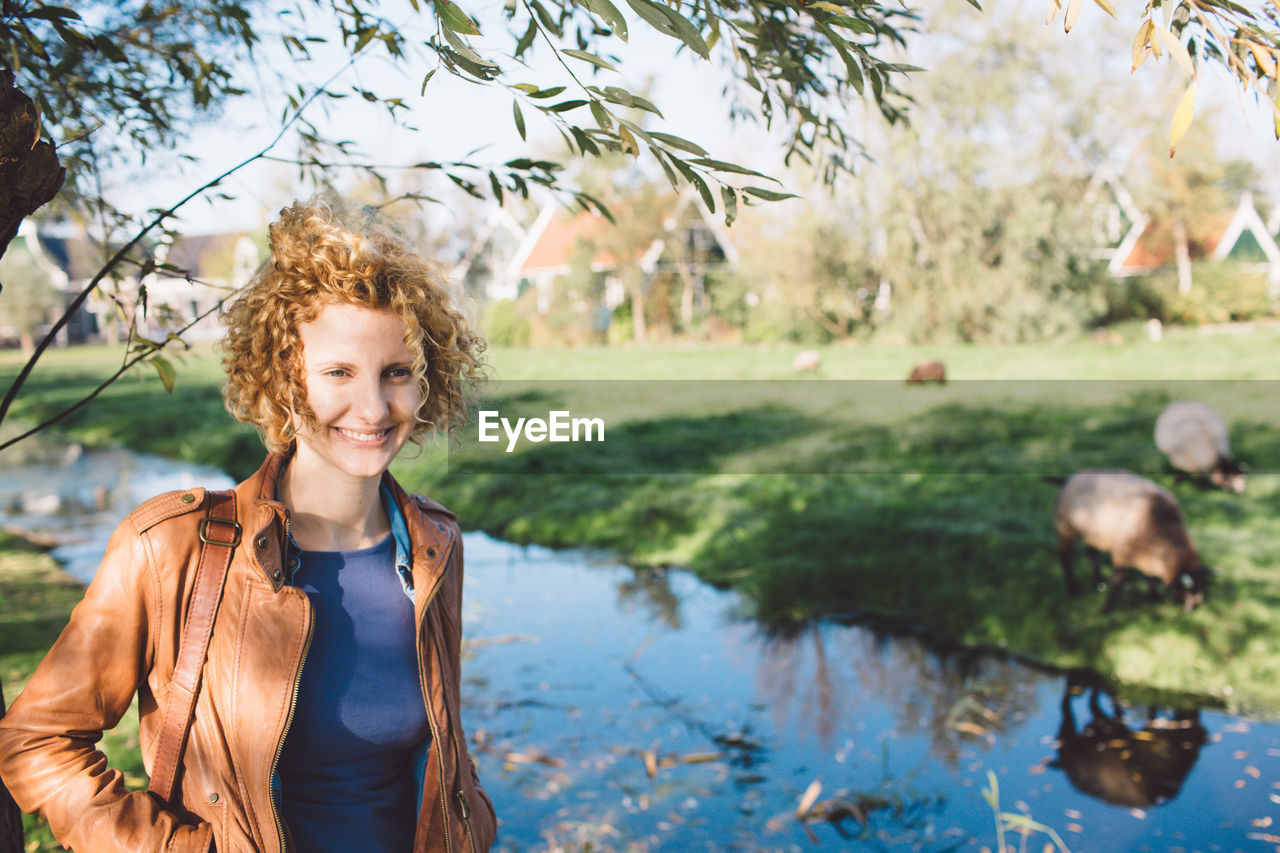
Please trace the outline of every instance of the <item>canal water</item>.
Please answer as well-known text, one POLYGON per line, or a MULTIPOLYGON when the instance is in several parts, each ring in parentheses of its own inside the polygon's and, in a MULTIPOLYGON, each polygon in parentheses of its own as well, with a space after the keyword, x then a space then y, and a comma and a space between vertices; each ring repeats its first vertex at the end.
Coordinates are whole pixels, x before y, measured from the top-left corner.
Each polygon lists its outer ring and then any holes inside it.
MULTIPOLYGON (((997 812, 1034 828, 1026 839, 1007 828, 1003 841, 1017 851, 1280 851, 1280 725, 1192 708, 1124 707, 1065 678, 1004 659, 941 657, 915 639, 878 635, 867 628, 826 623, 772 635, 745 617, 734 594, 707 587, 685 572, 633 570, 598 554, 517 547, 474 532, 466 535, 464 715, 477 765, 501 817, 499 851, 730 851, 995 850, 999 836, 997 812)), ((219 472, 121 452, 70 454, 57 465, 0 470, 0 522, 60 540, 56 554, 80 578, 90 577, 113 524, 134 504, 165 488, 230 485, 219 472)))

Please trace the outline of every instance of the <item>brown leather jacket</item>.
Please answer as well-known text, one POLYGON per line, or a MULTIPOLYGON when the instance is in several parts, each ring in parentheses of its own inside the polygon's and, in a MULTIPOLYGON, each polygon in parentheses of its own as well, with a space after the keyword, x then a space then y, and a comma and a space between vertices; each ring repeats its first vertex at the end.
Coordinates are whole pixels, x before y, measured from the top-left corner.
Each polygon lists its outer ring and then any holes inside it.
MULTIPOLYGON (((170 808, 148 791, 129 792, 96 745, 102 731, 115 726, 138 693, 144 765, 151 770, 163 703, 169 688, 200 550, 197 525, 207 512, 204 489, 167 493, 140 505, 113 533, 103 563, 67 626, 0 724, 0 775, 22 809, 45 815, 58 839, 76 851, 205 851, 282 853, 293 845, 273 800, 272 783, 312 632, 312 610, 304 592, 284 583, 283 560, 287 515, 275 496, 276 481, 287 457, 272 454, 254 476, 235 487, 236 511, 244 536, 233 557, 214 627, 180 777, 181 807, 170 808)), ((411 545, 415 619, 421 682, 433 736, 428 753, 413 853, 485 853, 497 831, 494 811, 475 774, 460 721, 459 674, 463 561, 461 536, 453 515, 429 499, 407 495, 388 473, 383 477, 406 521, 411 545)))

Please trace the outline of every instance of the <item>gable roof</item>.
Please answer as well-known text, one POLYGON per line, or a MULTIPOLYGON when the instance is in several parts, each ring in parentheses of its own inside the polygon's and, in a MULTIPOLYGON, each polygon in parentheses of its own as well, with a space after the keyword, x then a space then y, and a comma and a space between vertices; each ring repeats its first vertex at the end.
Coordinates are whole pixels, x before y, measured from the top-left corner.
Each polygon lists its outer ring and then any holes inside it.
MULTIPOLYGON (((1273 270, 1280 270, 1280 248, 1257 212, 1252 193, 1244 192, 1234 211, 1207 217, 1212 225, 1206 232, 1211 236, 1199 241, 1191 240, 1188 247, 1191 260, 1223 261, 1243 251, 1255 256, 1240 258, 1245 262, 1269 264, 1273 270)), ((1170 223, 1153 220, 1145 223, 1137 239, 1118 247, 1109 266, 1112 272, 1120 276, 1136 275, 1175 263, 1176 243, 1170 223)))

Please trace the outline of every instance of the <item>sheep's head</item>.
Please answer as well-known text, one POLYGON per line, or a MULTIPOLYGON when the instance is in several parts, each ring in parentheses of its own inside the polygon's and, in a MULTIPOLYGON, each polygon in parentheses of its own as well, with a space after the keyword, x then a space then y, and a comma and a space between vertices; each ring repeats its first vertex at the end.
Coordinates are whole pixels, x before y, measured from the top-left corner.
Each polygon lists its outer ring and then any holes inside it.
POLYGON ((1203 603, 1207 599, 1210 571, 1204 567, 1183 570, 1175 577, 1172 588, 1175 599, 1189 612, 1203 603))
POLYGON ((1245 466, 1230 458, 1222 458, 1214 469, 1210 472, 1209 479, 1215 486, 1234 493, 1239 494, 1245 491, 1247 479, 1245 466))

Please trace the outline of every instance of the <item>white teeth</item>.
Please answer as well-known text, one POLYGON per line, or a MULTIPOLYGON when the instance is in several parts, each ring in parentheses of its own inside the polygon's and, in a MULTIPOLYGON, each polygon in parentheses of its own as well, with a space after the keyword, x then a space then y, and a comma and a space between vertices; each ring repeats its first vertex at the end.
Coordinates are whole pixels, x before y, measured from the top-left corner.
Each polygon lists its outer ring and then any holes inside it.
POLYGON ((340 428, 336 428, 338 432, 356 441, 367 442, 374 442, 379 440, 386 434, 386 430, 374 433, 362 433, 340 428))

